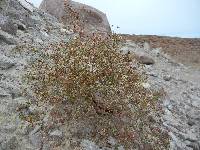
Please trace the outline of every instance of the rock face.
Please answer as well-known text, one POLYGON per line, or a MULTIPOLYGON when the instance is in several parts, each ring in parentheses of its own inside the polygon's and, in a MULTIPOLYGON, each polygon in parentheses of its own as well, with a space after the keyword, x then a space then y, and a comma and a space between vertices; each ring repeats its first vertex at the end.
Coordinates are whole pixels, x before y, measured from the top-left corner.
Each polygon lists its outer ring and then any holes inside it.
POLYGON ((111 32, 111 29, 107 18, 105 14, 98 10, 92 7, 76 2, 69 0, 43 0, 43 1, 40 6, 40 9, 54 16, 62 22, 67 25, 69 25, 70 22, 75 21, 71 19, 77 19, 79 20, 79 24, 83 27, 83 31, 88 34, 92 32, 109 33, 111 32), (73 12, 73 14, 78 18, 74 18, 71 16, 71 12, 73 12))

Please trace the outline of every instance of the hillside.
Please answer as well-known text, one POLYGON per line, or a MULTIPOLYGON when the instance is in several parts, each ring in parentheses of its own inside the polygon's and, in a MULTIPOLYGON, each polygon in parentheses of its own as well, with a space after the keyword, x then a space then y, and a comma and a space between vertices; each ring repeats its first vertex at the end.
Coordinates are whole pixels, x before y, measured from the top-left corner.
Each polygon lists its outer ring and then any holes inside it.
POLYGON ((163 103, 164 110, 163 123, 169 130, 169 134, 172 140, 170 149, 199 149, 199 132, 198 134, 199 126, 199 111, 200 101, 199 66, 198 61, 193 61, 197 58, 199 58, 199 39, 185 39, 169 37, 147 36, 127 36, 126 34, 125 38, 128 38, 129 48, 133 52, 137 54, 141 53, 147 57, 155 60, 155 64, 151 66, 145 66, 144 69, 148 76, 149 84, 152 89, 158 89, 163 88, 166 93, 163 103), (192 48, 192 53, 190 48, 192 48))
POLYGON ((121 35, 124 36, 127 40, 131 40, 139 44, 142 43, 146 42, 149 43, 151 48, 162 48, 162 51, 167 54, 179 62, 185 64, 185 65, 189 65, 194 67, 199 68, 200 64, 200 59, 199 61, 200 55, 200 39, 196 38, 187 38, 169 37, 160 36, 150 35, 140 35, 121 35))
POLYGON ((96 9, 70 0, 66 1, 44 0, 39 10, 25 0, 0 0, 0 150, 116 150, 164 150, 168 149, 175 150, 183 149, 190 150, 200 150, 200 78, 199 74, 200 56, 200 39, 187 39, 167 37, 151 36, 119 35, 111 33, 108 21, 105 14, 96 9), (47 7, 51 7, 52 11, 47 7))

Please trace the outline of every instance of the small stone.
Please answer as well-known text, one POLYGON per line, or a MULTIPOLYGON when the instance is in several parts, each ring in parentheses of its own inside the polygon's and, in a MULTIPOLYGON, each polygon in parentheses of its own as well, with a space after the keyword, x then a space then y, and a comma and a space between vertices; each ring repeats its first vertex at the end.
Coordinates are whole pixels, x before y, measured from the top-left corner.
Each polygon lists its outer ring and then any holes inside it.
POLYGON ((67 29, 66 34, 70 35, 75 33, 74 32, 69 30, 68 31, 67 29))
POLYGON ((24 31, 26 30, 26 26, 23 24, 16 24, 18 25, 18 29, 24 31))
POLYGON ((51 137, 55 139, 59 139, 63 138, 63 132, 59 130, 55 130, 49 134, 50 136, 51 137))
POLYGON ((169 75, 165 75, 164 77, 163 75, 163 79, 166 81, 169 81, 173 78, 169 75))

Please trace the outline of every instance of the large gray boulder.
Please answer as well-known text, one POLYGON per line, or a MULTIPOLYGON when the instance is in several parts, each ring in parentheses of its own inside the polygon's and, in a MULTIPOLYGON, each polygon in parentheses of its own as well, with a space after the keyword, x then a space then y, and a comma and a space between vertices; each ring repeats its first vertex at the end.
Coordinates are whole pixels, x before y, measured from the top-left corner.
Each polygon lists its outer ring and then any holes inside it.
POLYGON ((81 24, 81 26, 84 32, 87 33, 92 33, 96 32, 103 33, 109 33, 112 31, 111 30, 106 14, 94 8, 87 5, 76 2, 69 0, 43 0, 39 8, 48 13, 54 16, 66 25, 68 25, 77 19, 79 20, 79 24, 81 24), (71 16, 71 12, 73 12, 74 16, 71 16))

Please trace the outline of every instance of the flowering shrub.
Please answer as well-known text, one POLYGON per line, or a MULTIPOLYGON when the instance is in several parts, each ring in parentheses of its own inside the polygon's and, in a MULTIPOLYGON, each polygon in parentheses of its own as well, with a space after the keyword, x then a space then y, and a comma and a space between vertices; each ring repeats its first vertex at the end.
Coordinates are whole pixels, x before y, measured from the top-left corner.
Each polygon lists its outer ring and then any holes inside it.
POLYGON ((87 41, 81 41, 79 38, 67 44, 62 43, 58 45, 53 45, 47 49, 46 53, 43 53, 42 59, 38 59, 36 63, 31 67, 31 71, 29 75, 34 82, 36 86, 35 92, 39 97, 42 100, 48 101, 52 103, 57 103, 61 101, 66 98, 70 101, 74 101, 80 98, 95 104, 93 105, 97 105, 100 103, 104 103, 108 109, 116 105, 122 108, 122 99, 126 99, 127 103, 129 100, 133 100, 136 95, 139 102, 138 96, 142 98, 145 93, 135 92, 138 90, 142 89, 141 82, 141 78, 139 74, 131 67, 132 63, 129 59, 128 55, 124 55, 117 51, 117 47, 118 47, 116 39, 107 39, 103 41, 99 41, 98 37, 95 37, 87 41), (111 99, 108 102, 107 99, 111 99))
POLYGON ((93 139, 105 141, 109 136, 113 136, 120 142, 125 144, 127 148, 137 148, 146 143, 153 145, 157 144, 160 149, 165 149, 168 144, 168 137, 159 130, 157 122, 149 124, 149 114, 156 112, 156 103, 153 93, 149 90, 144 89, 142 85, 144 79, 142 75, 134 68, 132 66, 137 63, 134 59, 130 59, 129 54, 123 54, 119 51, 121 39, 118 35, 113 35, 112 37, 102 38, 98 35, 94 35, 93 37, 83 40, 78 38, 68 43, 62 43, 55 45, 51 45, 44 50, 36 61, 28 69, 26 76, 38 102, 47 103, 53 106, 65 103, 66 107, 65 109, 66 113, 62 116, 56 112, 57 118, 61 117, 62 120, 75 121, 79 122, 84 121, 95 129, 89 134, 93 139))

